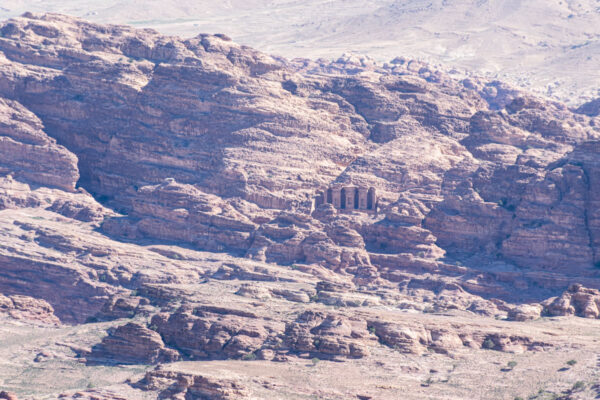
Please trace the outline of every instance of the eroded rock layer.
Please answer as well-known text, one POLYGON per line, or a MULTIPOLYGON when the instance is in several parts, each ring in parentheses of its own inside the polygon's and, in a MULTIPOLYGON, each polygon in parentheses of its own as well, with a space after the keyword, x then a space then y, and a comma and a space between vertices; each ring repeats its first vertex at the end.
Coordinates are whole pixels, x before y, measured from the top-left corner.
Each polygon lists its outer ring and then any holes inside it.
MULTIPOLYGON (((4 171, 14 179, 73 191, 76 183, 124 216, 105 219, 104 232, 120 237, 182 242, 207 250, 232 252, 279 263, 320 263, 369 279, 406 269, 418 272, 439 270, 441 257, 448 256, 497 279, 501 269, 503 282, 530 282, 527 271, 552 271, 564 276, 594 276, 599 243, 595 210, 598 125, 595 117, 573 113, 561 104, 544 101, 494 83, 473 80, 457 81, 423 64, 401 58, 387 66, 361 65, 343 59, 331 64, 275 58, 234 43, 224 36, 202 35, 185 40, 121 26, 100 26, 57 15, 29 15, 2 23, 0 76, 3 114, 4 171), (317 190, 336 182, 374 187, 380 195, 378 214, 346 213, 322 205, 309 216, 317 190)), ((555 287, 562 283, 546 281, 542 286, 555 287)))
MULTIPOLYGON (((0 23, 0 294, 2 333, 18 336, 0 348, 1 359, 19 366, 0 369, 0 379, 19 395, 33 393, 19 387, 25 383, 45 388, 44 398, 136 399, 157 398, 292 398, 411 398, 403 388, 388 386, 380 378, 400 371, 415 398, 467 398, 461 388, 480 383, 455 384, 425 395, 432 382, 447 383, 456 367, 448 360, 481 360, 483 374, 523 352, 540 365, 551 359, 540 380, 564 382, 556 373, 574 351, 587 359, 578 373, 593 377, 590 326, 581 324, 571 333, 569 325, 577 316, 596 320, 600 314, 600 122, 593 104, 576 111, 503 85, 474 78, 458 80, 420 62, 399 58, 384 66, 344 57, 335 62, 281 59, 236 44, 224 35, 202 34, 186 40, 124 26, 101 26, 61 15, 27 15, 0 23), (352 187, 372 194, 370 207, 345 207, 353 198, 337 203, 337 191, 352 187), (306 367, 324 379, 320 364, 346 366, 339 381, 307 380, 306 367), (33 371, 70 371, 58 379, 36 380, 33 371), (365 375, 372 384, 366 394, 356 385, 365 375), (448 366, 447 378, 437 380, 438 364, 448 366), (336 199, 315 199, 336 187, 336 199), (71 385, 71 373, 88 375, 71 385), (220 367, 219 374, 206 373, 207 365, 220 367), (103 387, 82 385, 88 378, 103 387)), ((534 367, 522 371, 531 380, 534 367)))

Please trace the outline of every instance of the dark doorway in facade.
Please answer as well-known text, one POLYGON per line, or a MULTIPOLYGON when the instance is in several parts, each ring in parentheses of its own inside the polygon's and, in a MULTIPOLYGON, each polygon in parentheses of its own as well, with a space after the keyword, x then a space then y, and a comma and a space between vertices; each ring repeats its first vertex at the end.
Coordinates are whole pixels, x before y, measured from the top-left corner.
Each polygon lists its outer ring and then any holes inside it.
POLYGON ((371 187, 368 191, 367 200, 367 209, 372 210, 374 209, 375 205, 375 190, 372 188, 371 187))

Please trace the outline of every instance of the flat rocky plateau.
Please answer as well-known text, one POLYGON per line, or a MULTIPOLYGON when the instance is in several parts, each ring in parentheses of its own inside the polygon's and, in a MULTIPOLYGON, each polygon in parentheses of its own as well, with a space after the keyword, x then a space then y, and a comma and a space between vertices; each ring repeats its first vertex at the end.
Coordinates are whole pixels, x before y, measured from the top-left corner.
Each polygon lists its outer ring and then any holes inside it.
POLYGON ((92 23, 60 14, 28 14, 0 23, 0 390, 0 399, 502 399, 591 399, 600 397, 600 105, 593 101, 576 109, 522 91, 505 83, 474 78, 457 79, 422 62, 400 57, 383 66, 364 58, 348 57, 332 62, 277 58, 238 44, 222 33, 183 40, 146 29, 92 23))

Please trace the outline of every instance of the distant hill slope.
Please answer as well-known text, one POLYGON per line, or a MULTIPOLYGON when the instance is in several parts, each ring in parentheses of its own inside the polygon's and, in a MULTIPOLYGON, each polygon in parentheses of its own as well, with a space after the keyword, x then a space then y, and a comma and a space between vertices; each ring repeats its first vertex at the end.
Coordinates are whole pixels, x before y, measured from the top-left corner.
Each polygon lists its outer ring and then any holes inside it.
POLYGON ((600 2, 596 0, 511 0, 499 2, 484 0, 377 0, 304 0, 233 0, 217 2, 181 1, 112 1, 7 0, 0 7, 0 19, 19 15, 26 11, 66 13, 98 22, 123 23, 155 28, 164 33, 191 37, 201 32, 213 33, 224 32, 238 42, 272 53, 288 57, 335 58, 348 51, 369 55, 381 61, 388 61, 398 55, 421 58, 433 63, 442 62, 447 65, 502 79, 573 105, 578 105, 599 96, 600 72, 600 2))

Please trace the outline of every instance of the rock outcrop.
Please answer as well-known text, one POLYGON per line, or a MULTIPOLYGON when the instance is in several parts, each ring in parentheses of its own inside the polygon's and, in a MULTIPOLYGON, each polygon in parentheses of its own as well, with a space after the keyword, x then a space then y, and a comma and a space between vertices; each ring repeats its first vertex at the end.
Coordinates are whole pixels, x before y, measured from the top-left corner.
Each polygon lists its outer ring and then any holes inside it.
POLYGON ((137 323, 128 323, 125 325, 120 326, 113 332, 103 339, 101 343, 93 347, 91 353, 86 357, 89 363, 101 363, 138 364, 154 364, 175 361, 180 358, 179 353, 175 350, 166 348, 159 334, 137 323))
POLYGON ((6 314, 12 318, 18 320, 24 320, 36 323, 54 325, 60 324, 60 320, 54 315, 54 310, 50 304, 43 300, 20 295, 6 296, 0 294, 0 314, 6 314))
POLYGON ((243 385, 233 379, 227 379, 206 375, 196 375, 172 371, 154 370, 147 373, 142 380, 136 383, 135 386, 147 391, 158 391, 158 399, 181 399, 200 400, 204 399, 227 400, 242 399, 249 398, 248 392, 243 385))
POLYGON ((575 112, 582 114, 584 114, 590 116, 599 116, 600 114, 600 98, 596 98, 596 99, 590 101, 583 104, 576 109, 575 112))
POLYGON ((18 400, 18 398, 15 393, 5 391, 1 391, 3 392, 0 392, 0 399, 11 400, 18 400))
POLYGON ((62 16, 29 14, 2 24, 0 84, 7 158, 6 175, 23 182, 52 186, 68 192, 79 186, 121 214, 104 219, 103 232, 121 238, 185 243, 203 250, 228 252, 270 262, 318 264, 353 275, 363 284, 381 277, 394 280, 404 272, 448 274, 443 257, 462 262, 466 253, 475 256, 466 262, 466 281, 483 272, 509 286, 525 282, 519 273, 495 275, 494 263, 501 261, 507 268, 557 272, 594 275, 592 268, 600 249, 596 227, 594 170, 600 129, 589 116, 575 113, 560 104, 546 101, 492 82, 460 82, 424 64, 403 59, 385 66, 343 58, 331 63, 277 59, 237 44, 219 35, 202 35, 186 40, 162 36, 156 32, 116 26, 105 27, 62 16), (317 190, 333 184, 375 188, 379 199, 379 214, 339 211, 325 203, 312 210, 317 190))
POLYGON ((16 101, 0 98, 0 176, 10 175, 18 179, 44 186, 55 187, 68 191, 74 191, 79 175, 77 164, 77 157, 64 147, 57 144, 55 139, 48 136, 44 131, 44 127, 39 118, 16 101))
POLYGON ((284 328, 284 324, 276 321, 270 321, 263 319, 252 313, 246 311, 206 306, 195 308, 184 307, 172 314, 156 314, 151 321, 151 325, 162 337, 167 344, 177 349, 186 357, 192 359, 228 359, 255 358, 255 353, 262 348, 277 348, 281 341, 280 336, 284 328))
POLYGON ((574 315, 582 317, 595 319, 600 318, 600 291, 595 289, 589 289, 580 284, 573 285, 559 297, 549 299, 544 302, 544 311, 547 315, 556 316, 565 316, 574 315))
POLYGON ((16 101, 0 97, 0 210, 27 207, 45 208, 59 213, 67 217, 85 221, 98 221, 110 212, 93 200, 85 190, 76 189, 79 174, 77 156, 57 143, 56 139, 47 134, 43 122, 34 114, 16 101))
MULTIPOLYGON (((331 398, 400 398, 412 384, 419 398, 465 398, 462 371, 447 385, 425 394, 431 380, 423 375, 445 364, 449 380, 457 362, 471 374, 492 375, 513 353, 528 352, 554 352, 542 374, 532 367, 521 370, 527 380, 554 379, 568 352, 587 358, 596 344, 577 326, 564 325, 561 318, 530 322, 548 314, 600 318, 600 124, 593 112, 579 112, 504 85, 472 77, 461 81, 424 63, 400 58, 384 65, 349 55, 333 62, 275 58, 235 43, 225 36, 204 34, 186 40, 124 26, 103 26, 60 15, 27 15, 0 23, 0 293, 0 312, 6 320, 2 333, 23 335, 1 351, 17 372, 7 377, 0 364, 0 377, 15 387, 29 383, 32 362, 44 372, 53 367, 82 378, 68 388, 59 380, 38 397, 109 399, 157 397, 171 399, 306 397, 331 398), (377 207, 341 209, 318 196, 323 189, 347 187, 377 192, 377 207), (348 383, 364 376, 373 384, 364 393, 348 383), (381 380, 392 370, 404 378, 396 388, 381 380), (162 364, 137 383, 134 374, 151 364, 162 364), (89 364, 75 363, 71 349, 84 356, 89 364)), ((596 323, 569 319, 574 325, 596 323)), ((579 366, 596 363, 589 357, 579 366)))
POLYGON ((446 327, 411 323, 405 324, 374 320, 369 322, 372 331, 378 337, 380 342, 396 350, 404 353, 421 354, 429 350, 445 354, 450 354, 464 347, 499 351, 513 353, 522 353, 526 351, 542 351, 552 346, 550 343, 538 341, 529 336, 522 334, 513 334, 495 329, 473 329, 473 327, 456 325, 451 327, 446 327))
POLYGON ((307 311, 299 315, 294 322, 287 324, 285 332, 285 343, 292 351, 322 358, 333 358, 338 357, 347 358, 361 358, 369 355, 368 345, 373 343, 375 338, 367 329, 367 321, 356 318, 349 318, 342 315, 330 314, 322 312, 307 311))
POLYGON ((150 301, 146 298, 129 296, 130 297, 125 297, 113 296, 106 302, 98 314, 94 318, 101 321, 111 320, 123 318, 131 318, 137 315, 142 315, 147 316, 153 311, 153 307, 149 305, 150 301))
POLYGON ((524 304, 515 307, 511 309, 508 313, 508 319, 516 321, 525 321, 534 320, 540 318, 544 308, 541 304, 524 304))
POLYGON ((132 208, 127 219, 119 218, 105 222, 104 228, 106 232, 131 239, 149 237, 157 239, 175 240, 192 243, 200 248, 212 251, 243 251, 249 247, 251 234, 257 227, 253 222, 219 197, 212 194, 208 194, 191 185, 178 184, 172 179, 167 179, 162 183, 158 185, 140 187, 132 197, 132 208), (132 217, 136 222, 132 223, 132 217))

